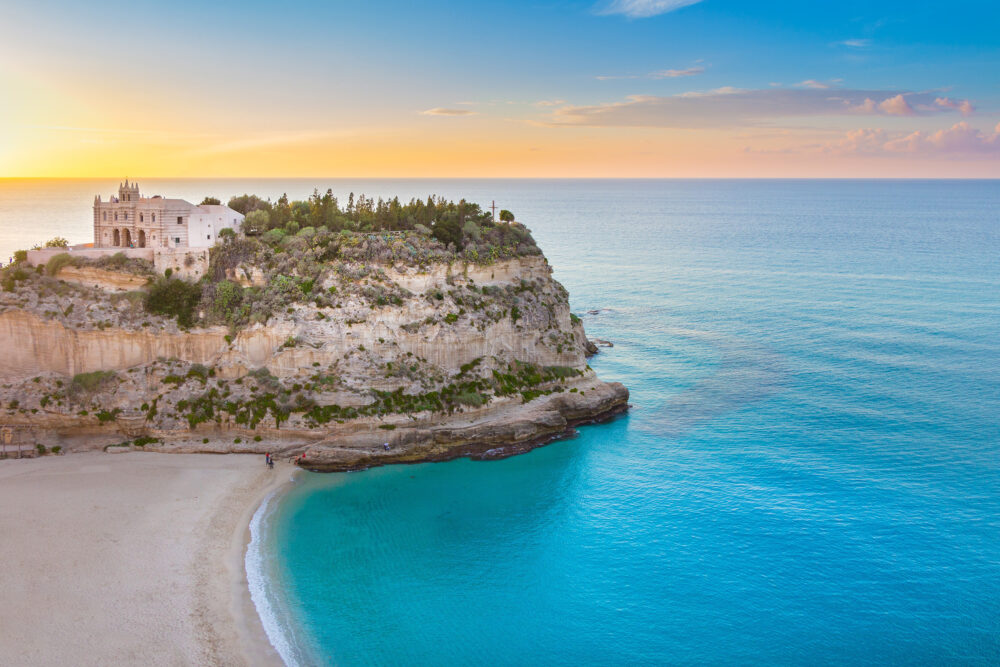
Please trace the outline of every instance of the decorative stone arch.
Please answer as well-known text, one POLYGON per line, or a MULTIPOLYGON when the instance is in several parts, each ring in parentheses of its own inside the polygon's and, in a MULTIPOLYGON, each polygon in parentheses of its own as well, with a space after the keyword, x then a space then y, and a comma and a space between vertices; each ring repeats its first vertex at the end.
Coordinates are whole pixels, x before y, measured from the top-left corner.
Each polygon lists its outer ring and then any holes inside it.
POLYGON ((113 231, 113 246, 117 247, 121 247, 121 237, 119 229, 115 228, 113 231))
POLYGON ((146 248, 146 234, 145 230, 140 229, 138 233, 137 247, 142 248, 146 248))
POLYGON ((129 229, 124 229, 123 232, 123 239, 122 239, 124 247, 131 247, 132 243, 132 238, 131 233, 129 229))

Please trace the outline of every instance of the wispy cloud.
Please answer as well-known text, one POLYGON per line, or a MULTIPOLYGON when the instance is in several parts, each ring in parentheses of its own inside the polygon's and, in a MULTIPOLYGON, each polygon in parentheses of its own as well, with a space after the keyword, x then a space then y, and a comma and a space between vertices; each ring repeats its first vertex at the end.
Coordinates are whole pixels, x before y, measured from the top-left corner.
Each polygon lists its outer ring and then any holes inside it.
POLYGON ((693 76, 703 73, 706 69, 701 66, 696 66, 683 69, 669 69, 649 74, 650 78, 675 78, 693 76))
POLYGON ((646 74, 614 75, 601 75, 594 77, 598 80, 640 79, 654 79, 677 78, 695 76, 704 73, 706 69, 705 66, 697 65, 681 69, 667 69, 650 72, 646 74))
POLYGON ((565 105, 567 103, 566 100, 558 99, 553 100, 544 100, 538 101, 534 103, 535 106, 544 107, 548 107, 565 105))
POLYGON ((827 81, 821 81, 813 79, 808 79, 793 85, 801 87, 816 89, 829 89, 842 82, 842 79, 834 79, 827 81))
POLYGON ((611 2, 597 8, 597 13, 607 15, 623 15, 629 18, 646 18, 671 12, 701 2, 701 0, 611 0, 611 2))
POLYGON ((872 42, 872 39, 860 38, 853 39, 846 39, 835 43, 835 45, 858 49, 866 48, 870 46, 872 42))
POLYGON ((439 108, 432 108, 419 112, 423 115, 440 116, 465 116, 476 115, 477 112, 465 109, 439 108))
POLYGON ((840 116, 856 114, 891 116, 931 115, 956 110, 947 105, 934 104, 935 97, 929 93, 916 93, 901 91, 829 90, 821 88, 777 88, 745 90, 729 86, 707 91, 692 91, 671 96, 636 95, 616 103, 587 106, 567 106, 554 110, 550 117, 550 124, 558 126, 651 127, 690 128, 773 126, 778 119, 808 116, 840 116))

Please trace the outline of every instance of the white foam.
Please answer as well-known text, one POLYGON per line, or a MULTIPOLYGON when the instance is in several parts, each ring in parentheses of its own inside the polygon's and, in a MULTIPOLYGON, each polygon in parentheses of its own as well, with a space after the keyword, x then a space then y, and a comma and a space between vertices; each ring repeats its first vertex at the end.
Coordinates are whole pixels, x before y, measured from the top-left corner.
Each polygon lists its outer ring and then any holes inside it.
POLYGON ((265 521, 273 511, 272 502, 277 491, 268 495, 254 514, 249 526, 251 536, 245 558, 245 568, 251 597, 269 641, 287 667, 298 667, 300 663, 287 629, 279 621, 275 591, 268 585, 269 579, 265 572, 265 548, 264 529, 265 521))

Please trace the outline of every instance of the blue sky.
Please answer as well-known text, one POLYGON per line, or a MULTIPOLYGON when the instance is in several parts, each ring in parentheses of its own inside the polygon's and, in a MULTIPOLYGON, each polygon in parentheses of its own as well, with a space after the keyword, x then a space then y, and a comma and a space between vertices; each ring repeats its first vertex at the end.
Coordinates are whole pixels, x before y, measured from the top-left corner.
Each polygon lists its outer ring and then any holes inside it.
MULTIPOLYGON (((603 0, 599 2, 426 2, 158 3, 142 2, 86 4, 44 1, 0 4, 0 81, 14 102, 0 117, 9 137, 50 127, 135 134, 136 143, 184 145, 214 140, 221 149, 266 145, 283 165, 301 152, 302 137, 321 137, 347 145, 397 137, 402 175, 430 145, 445 142, 459 172, 482 171, 469 156, 489 145, 482 135, 502 137, 504 145, 538 149, 546 160, 546 173, 558 174, 558 164, 579 163, 568 145, 586 143, 605 164, 622 166, 629 156, 612 148, 629 142, 697 162, 700 176, 713 171, 694 154, 714 155, 723 164, 775 168, 778 153, 812 165, 835 156, 851 171, 860 157, 892 176, 906 160, 923 160, 922 176, 938 161, 946 171, 994 175, 1000 150, 997 72, 1000 61, 1000 4, 983 2, 738 2, 734 0, 603 0), (739 152, 739 161, 725 156, 725 144, 739 152), (174 133, 170 141, 151 135, 174 133)), ((32 169, 25 144, 0 154, 0 168, 9 174, 32 169)), ((649 175, 677 175, 676 164, 638 160, 649 175)), ((518 175, 516 156, 504 154, 504 175, 518 175)), ((127 146, 117 145, 123 168, 130 167, 127 146)), ((38 136, 39 147, 58 144, 38 136)))

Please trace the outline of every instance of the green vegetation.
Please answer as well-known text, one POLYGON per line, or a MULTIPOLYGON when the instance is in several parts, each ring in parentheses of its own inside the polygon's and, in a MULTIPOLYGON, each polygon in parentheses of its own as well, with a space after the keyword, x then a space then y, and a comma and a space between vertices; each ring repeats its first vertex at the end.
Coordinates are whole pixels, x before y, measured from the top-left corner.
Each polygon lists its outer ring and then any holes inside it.
POLYGON ((60 253, 49 259, 45 266, 46 274, 55 277, 61 269, 67 266, 74 265, 76 264, 75 258, 68 253, 60 253))
POLYGON ((206 196, 199 205, 220 205, 221 203, 220 199, 214 197, 206 196))
POLYGON ((55 237, 45 242, 44 247, 47 248, 68 248, 69 245, 68 240, 62 237, 55 237))
POLYGON ((508 222, 514 222, 515 218, 514 214, 508 210, 504 209, 500 211, 499 217, 501 221, 508 222))
POLYGON ((114 371, 95 371, 93 372, 76 374, 71 381, 69 390, 72 395, 91 394, 101 389, 113 381, 117 377, 114 371))
POLYGON ((202 289, 200 285, 189 283, 183 280, 166 277, 156 281, 151 285, 145 301, 145 306, 148 311, 177 318, 178 324, 184 327, 189 327, 194 324, 196 309, 202 298, 202 289))

